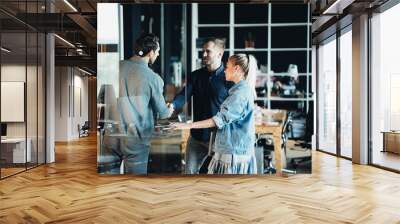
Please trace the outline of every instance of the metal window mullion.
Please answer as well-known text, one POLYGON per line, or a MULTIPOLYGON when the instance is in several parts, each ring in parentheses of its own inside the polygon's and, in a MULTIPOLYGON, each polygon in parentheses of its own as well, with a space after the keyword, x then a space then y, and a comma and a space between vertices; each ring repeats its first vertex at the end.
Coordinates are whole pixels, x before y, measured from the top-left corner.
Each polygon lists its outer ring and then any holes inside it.
POLYGON ((302 26, 309 26, 312 24, 309 22, 311 20, 307 20, 309 21, 307 23, 271 23, 271 27, 287 27, 302 26))
POLYGON ((315 129, 316 137, 316 148, 318 151, 319 147, 319 93, 319 62, 319 44, 317 44, 315 50, 316 51, 315 55, 316 57, 315 61, 316 69, 315 67, 316 73, 315 71, 316 78, 315 76, 316 90, 315 104, 316 112, 315 110, 316 122, 316 131, 315 129))
MULTIPOLYGON (((161 41, 160 45, 163 46, 164 46, 165 39, 164 26, 164 12, 165 14, 164 7, 164 3, 161 3, 160 8, 160 16, 161 14, 160 23, 160 43, 161 41)), ((163 77, 165 83, 166 83, 165 70, 165 51, 163 50, 161 50, 161 56, 160 54, 161 64, 161 74, 163 77)), ((166 90, 166 86, 168 85, 164 85, 164 91, 166 90)))
POLYGON ((341 35, 340 30, 337 30, 336 35, 336 98, 336 148, 336 152, 337 156, 341 157, 341 109, 340 105, 341 101, 340 87, 341 81, 341 74, 340 53, 340 37, 341 35))
POLYGON ((67 67, 67 74, 68 72, 67 76, 68 75, 67 79, 68 83, 68 118, 72 117, 71 116, 71 71, 70 67, 67 67))
POLYGON ((373 164, 373 160, 372 135, 372 93, 373 95, 372 88, 372 62, 371 64, 372 59, 372 55, 373 51, 372 46, 372 14, 370 11, 368 15, 367 36, 368 47, 367 60, 368 67, 367 71, 368 95, 367 103, 368 113, 367 117, 368 121, 367 127, 368 137, 367 139, 368 143, 368 147, 367 164, 373 164))
MULTIPOLYGON (((196 39, 198 36, 198 4, 196 3, 192 3, 192 22, 191 20, 192 26, 192 45, 191 49, 192 53, 192 65, 191 69, 192 71, 197 69, 197 60, 198 54, 196 50, 197 45, 196 44, 196 39)), ((192 121, 194 120, 193 113, 193 95, 190 100, 191 115, 191 119, 192 121)), ((185 94, 185 98, 187 98, 187 88, 185 88, 186 93, 185 94)), ((187 113, 186 118, 188 118, 188 114, 187 113)))
POLYGON ((191 69, 192 71, 197 69, 196 64, 197 60, 196 60, 198 56, 198 52, 196 50, 197 46, 196 43, 196 39, 198 36, 198 25, 197 27, 198 21, 198 4, 196 3, 192 3, 192 22, 191 20, 192 26, 192 36, 191 34, 192 40, 192 49, 191 47, 192 55, 192 64, 191 69))
MULTIPOLYGON (((39 76, 39 34, 40 33, 36 32, 36 60, 37 58, 36 65, 36 166, 40 165, 39 164, 39 80, 38 82, 39 76)), ((37 8, 36 9, 37 13, 39 13, 38 6, 38 0, 36 3, 37 8)))
POLYGON ((251 27, 268 27, 268 23, 257 23, 259 24, 255 23, 250 23, 248 24, 234 24, 234 27, 246 27, 244 28, 251 27))
POLYGON ((229 28, 229 55, 233 55, 234 53, 235 41, 234 37, 235 39, 234 31, 235 33, 234 20, 234 15, 235 17, 234 10, 234 3, 230 3, 230 7, 229 28))
POLYGON ((230 27, 230 24, 199 24, 195 25, 196 27, 197 28, 201 28, 216 27, 230 27))
MULTIPOLYGON (((2 66, 2 54, 0 50, 0 124, 2 124, 1 119, 1 109, 2 111, 1 102, 1 88, 2 74, 1 70, 2 66)), ((2 23, 0 23, 0 48, 2 45, 2 23)), ((2 175, 1 170, 2 170, 1 165, 2 165, 0 161, 0 180, 2 179, 2 175)), ((1 154, 2 150, 2 144, 0 144, 0 158, 2 158, 1 154)))
POLYGON ((308 47, 309 48, 271 48, 271 51, 275 51, 274 52, 278 51, 282 52, 287 51, 308 51, 312 50, 312 49, 308 47))
POLYGON ((123 60, 124 58, 124 43, 123 26, 123 6, 121 5, 119 5, 118 9, 119 21, 118 19, 119 27, 119 31, 118 29, 119 35, 119 45, 118 43, 119 51, 119 56, 120 60, 123 60))
MULTIPOLYGON (((267 108, 270 109, 271 109, 271 99, 270 101, 271 95, 271 89, 272 85, 270 85, 271 83, 270 70, 271 72, 271 14, 272 10, 271 7, 271 3, 268 3, 268 43, 268 50, 267 55, 268 53, 267 64, 267 70, 268 68, 267 75, 267 102, 268 100, 267 108)), ((265 102, 264 105, 265 107, 265 102)))
MULTIPOLYGON (((47 163, 47 43, 48 43, 47 39, 49 34, 46 31, 44 34, 44 56, 41 58, 44 58, 44 66, 42 70, 42 83, 44 79, 44 112, 44 133, 43 137, 44 143, 44 164, 47 163), (43 79, 43 74, 44 76, 44 78, 43 79), (44 70, 44 74, 43 73, 44 70)), ((45 7, 45 11, 47 14, 47 3, 45 7)), ((59 90, 61 93, 61 88, 59 90)))
MULTIPOLYGON (((309 86, 309 76, 310 70, 309 66, 310 62, 310 51, 307 51, 307 58, 306 63, 307 61, 306 70, 307 75, 306 80, 306 99, 307 97, 306 106, 306 114, 308 113, 309 109, 309 97, 310 99, 309 91, 310 87, 309 86)), ((310 24, 309 26, 310 20, 310 3, 308 3, 307 10, 307 40, 306 38, 307 44, 307 49, 311 48, 310 47, 310 24)))
MULTIPOLYGON (((27 118, 27 85, 28 77, 27 79, 28 67, 28 27, 26 23, 25 30, 25 79, 24 98, 24 111, 25 131, 25 170, 27 170, 27 145, 28 147, 27 140, 27 123, 28 125, 27 118)), ((27 1, 25 1, 25 21, 27 21, 27 1)))
MULTIPOLYGON (((188 70, 187 57, 187 34, 186 36, 187 32, 187 5, 185 2, 182 7, 183 8, 182 13, 182 18, 184 22, 183 26, 184 32, 183 32, 185 36, 182 40, 183 47, 182 54, 183 61, 182 62, 184 65, 184 73, 180 74, 182 75, 185 74, 189 74, 188 70)), ((185 115, 185 119, 186 121, 188 117, 188 113, 186 109, 185 115)), ((187 76, 189 75, 185 75, 185 84, 187 84, 187 76)), ((185 99, 187 95, 187 88, 185 88, 185 99)), ((185 100, 187 101, 186 98, 185 100)), ((194 47, 195 49, 195 46, 194 47)))
POLYGON ((71 98, 72 106, 71 104, 72 108, 72 121, 75 117, 75 90, 74 92, 75 88, 75 71, 74 67, 71 67, 71 84, 72 82, 71 89, 71 98))

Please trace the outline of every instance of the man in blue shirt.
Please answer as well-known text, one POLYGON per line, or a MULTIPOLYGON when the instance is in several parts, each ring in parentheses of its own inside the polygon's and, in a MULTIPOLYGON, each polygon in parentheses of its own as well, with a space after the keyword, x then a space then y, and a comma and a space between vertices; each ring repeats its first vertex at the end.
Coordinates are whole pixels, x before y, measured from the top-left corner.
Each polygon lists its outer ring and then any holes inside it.
POLYGON ((119 91, 118 108, 120 119, 120 134, 117 138, 121 142, 113 144, 112 136, 105 138, 105 147, 109 162, 113 168, 107 173, 119 173, 120 165, 123 159, 125 173, 136 174, 146 174, 150 149, 150 140, 152 136, 154 128, 154 120, 158 118, 163 119, 168 118, 172 113, 165 102, 163 94, 163 81, 161 77, 150 69, 148 65, 154 63, 158 56, 160 48, 158 37, 152 34, 144 34, 136 40, 135 50, 135 54, 132 58, 120 62, 119 73, 119 91))
MULTIPOLYGON (((221 105, 228 95, 229 89, 233 86, 233 82, 226 81, 222 59, 225 47, 225 41, 218 38, 209 38, 204 42, 202 60, 204 67, 194 71, 187 77, 187 84, 182 90, 174 99, 170 106, 175 110, 179 110, 184 106, 186 99, 190 100, 193 96, 193 116, 194 122, 204 120, 212 117, 218 112, 221 105)), ((186 174, 197 174, 201 165, 201 163, 208 153, 208 147, 211 129, 192 129, 187 145, 185 157, 186 164, 185 169, 186 174)))

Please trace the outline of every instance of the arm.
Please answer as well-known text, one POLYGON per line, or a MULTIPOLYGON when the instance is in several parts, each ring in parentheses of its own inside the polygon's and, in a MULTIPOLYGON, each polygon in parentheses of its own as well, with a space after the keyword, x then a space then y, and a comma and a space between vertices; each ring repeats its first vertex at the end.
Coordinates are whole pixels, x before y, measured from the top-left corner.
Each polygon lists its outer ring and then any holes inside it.
POLYGON ((199 121, 192 123, 179 123, 173 124, 174 128, 177 129, 181 130, 186 129, 199 129, 215 127, 216 125, 213 119, 210 118, 210 119, 199 121))
POLYGON ((164 119, 169 117, 170 115, 170 111, 166 104, 163 94, 163 88, 164 84, 162 79, 159 77, 157 77, 156 81, 153 85, 151 91, 151 95, 150 102, 152 106, 154 112, 158 113, 159 114, 159 118, 164 119))
POLYGON ((175 129, 198 129, 215 127, 222 128, 226 125, 231 123, 235 121, 240 118, 243 114, 244 110, 244 106, 245 106, 247 102, 246 98, 241 95, 241 93, 237 93, 228 97, 223 103, 219 112, 213 117, 209 119, 192 123, 179 123, 173 124, 175 129))
POLYGON ((244 110, 244 106, 245 106, 247 102, 246 98, 241 95, 244 93, 235 93, 235 94, 228 96, 228 97, 223 103, 220 108, 219 112, 214 116, 212 118, 217 128, 220 129, 229 124, 241 118, 243 114, 244 110))
POLYGON ((179 110, 183 107, 187 100, 187 99, 191 97, 193 93, 193 84, 191 78, 190 78, 193 74, 192 72, 190 76, 188 76, 188 80, 186 85, 175 97, 172 103, 174 107, 175 110, 179 110))

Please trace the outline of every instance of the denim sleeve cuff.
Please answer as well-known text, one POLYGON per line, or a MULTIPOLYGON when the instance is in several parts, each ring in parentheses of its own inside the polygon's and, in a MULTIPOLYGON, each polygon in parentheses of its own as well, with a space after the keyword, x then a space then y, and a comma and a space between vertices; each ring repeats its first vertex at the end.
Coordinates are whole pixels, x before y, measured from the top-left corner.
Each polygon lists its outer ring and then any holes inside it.
POLYGON ((160 119, 165 119, 169 117, 169 110, 167 109, 165 110, 161 113, 159 113, 160 119))
POLYGON ((216 125, 218 129, 222 128, 224 126, 224 122, 223 121, 218 115, 220 113, 216 113, 218 114, 212 117, 212 118, 216 125))

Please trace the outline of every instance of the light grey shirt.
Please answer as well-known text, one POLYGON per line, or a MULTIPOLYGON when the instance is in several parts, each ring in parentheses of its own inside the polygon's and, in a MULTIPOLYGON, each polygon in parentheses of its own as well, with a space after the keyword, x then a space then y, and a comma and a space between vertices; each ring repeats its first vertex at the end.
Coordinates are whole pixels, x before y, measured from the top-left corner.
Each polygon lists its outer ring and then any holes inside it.
POLYGON ((138 137, 144 144, 148 144, 154 129, 154 120, 158 118, 163 119, 169 117, 169 111, 163 95, 163 87, 164 83, 160 76, 151 70, 145 62, 140 60, 126 60, 120 62, 120 67, 119 82, 120 86, 119 91, 118 108, 120 113, 122 130, 127 136, 138 137))

